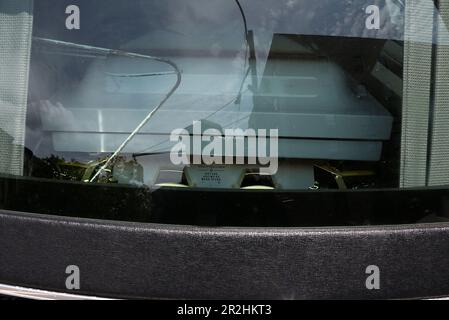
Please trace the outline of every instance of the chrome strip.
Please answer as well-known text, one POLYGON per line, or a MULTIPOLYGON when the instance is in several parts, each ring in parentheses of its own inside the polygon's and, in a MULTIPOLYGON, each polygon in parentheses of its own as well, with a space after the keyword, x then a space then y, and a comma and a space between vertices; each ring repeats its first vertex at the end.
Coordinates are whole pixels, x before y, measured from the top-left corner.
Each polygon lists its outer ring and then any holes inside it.
POLYGON ((97 297, 72 294, 48 291, 22 287, 5 285, 0 284, 0 295, 21 298, 36 300, 113 300, 113 299, 97 297))
MULTIPOLYGON (((34 289, 15 286, 4 285, 0 284, 0 295, 35 300, 93 300, 118 300, 116 299, 104 298, 100 297, 79 295, 63 293, 34 289)), ((425 298, 421 300, 427 300, 440 301, 445 300, 449 301, 449 297, 442 297, 438 298, 425 298)))

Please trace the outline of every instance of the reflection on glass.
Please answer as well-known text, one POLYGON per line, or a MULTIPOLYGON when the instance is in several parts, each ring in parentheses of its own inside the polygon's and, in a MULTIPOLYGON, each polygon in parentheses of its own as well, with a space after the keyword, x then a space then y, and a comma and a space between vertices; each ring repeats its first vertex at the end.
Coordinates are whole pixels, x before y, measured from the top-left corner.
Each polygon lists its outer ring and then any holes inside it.
MULTIPOLYGON (((407 6, 402 0, 372 1, 238 0, 171 0, 162 2, 139 0, 131 6, 125 1, 42 1, 34 2, 29 71, 25 130, 24 177, 73 182, 87 188, 98 186, 136 187, 144 190, 174 189, 178 192, 197 190, 252 192, 316 192, 324 190, 373 190, 404 187, 404 145, 409 122, 404 121, 405 107, 410 108, 408 82, 411 57, 406 46, 417 42, 422 48, 445 45, 448 29, 440 27, 439 37, 427 36, 406 18, 426 18, 427 8, 434 14, 431 23, 445 24, 433 7, 416 0, 407 6), (65 29, 65 8, 74 3, 81 9, 81 27, 78 31, 65 29)), ((15 136, 10 130, 1 130, 1 141, 17 147, 15 136)))

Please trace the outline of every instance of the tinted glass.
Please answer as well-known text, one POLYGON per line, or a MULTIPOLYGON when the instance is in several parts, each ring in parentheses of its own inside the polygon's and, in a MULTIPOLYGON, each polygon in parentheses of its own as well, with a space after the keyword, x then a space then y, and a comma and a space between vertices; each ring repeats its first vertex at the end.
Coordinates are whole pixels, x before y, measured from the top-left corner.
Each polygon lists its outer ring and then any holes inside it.
POLYGON ((445 65, 447 48, 446 8, 424 0, 403 1, 271 0, 200 0, 134 1, 116 0, 28 1, 28 7, 0 0, 4 23, 12 20, 23 28, 1 31, 5 57, 23 67, 19 80, 26 84, 21 90, 10 77, 10 73, 19 74, 12 64, 4 63, 3 104, 1 126, 3 158, 0 186, 0 207, 11 210, 123 220, 197 225, 298 226, 387 224, 447 220, 445 185, 449 184, 445 122, 447 81, 445 65))

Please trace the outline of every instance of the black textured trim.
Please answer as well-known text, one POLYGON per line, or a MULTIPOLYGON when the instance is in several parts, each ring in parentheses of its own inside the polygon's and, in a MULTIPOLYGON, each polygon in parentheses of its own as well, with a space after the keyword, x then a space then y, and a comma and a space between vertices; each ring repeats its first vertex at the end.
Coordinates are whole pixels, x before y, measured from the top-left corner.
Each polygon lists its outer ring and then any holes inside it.
POLYGON ((81 271, 81 290, 75 293, 114 297, 172 298, 196 299, 251 299, 268 298, 272 299, 309 298, 417 298, 449 295, 449 224, 362 228, 276 229, 248 229, 206 228, 111 222, 0 211, 0 283, 65 292, 65 268, 69 265, 78 265, 81 271), (367 290, 365 286, 367 265, 377 265, 381 272, 381 290, 367 290))

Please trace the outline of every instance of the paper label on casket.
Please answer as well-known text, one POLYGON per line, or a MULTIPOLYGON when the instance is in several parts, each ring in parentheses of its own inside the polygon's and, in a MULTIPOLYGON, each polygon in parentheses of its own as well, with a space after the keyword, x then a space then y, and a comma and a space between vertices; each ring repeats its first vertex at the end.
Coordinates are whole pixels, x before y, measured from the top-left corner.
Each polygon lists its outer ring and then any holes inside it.
POLYGON ((211 166, 200 165, 196 166, 192 166, 186 169, 186 174, 190 185, 195 187, 214 188, 238 188, 240 184, 243 177, 244 169, 240 167, 236 166, 211 166))

